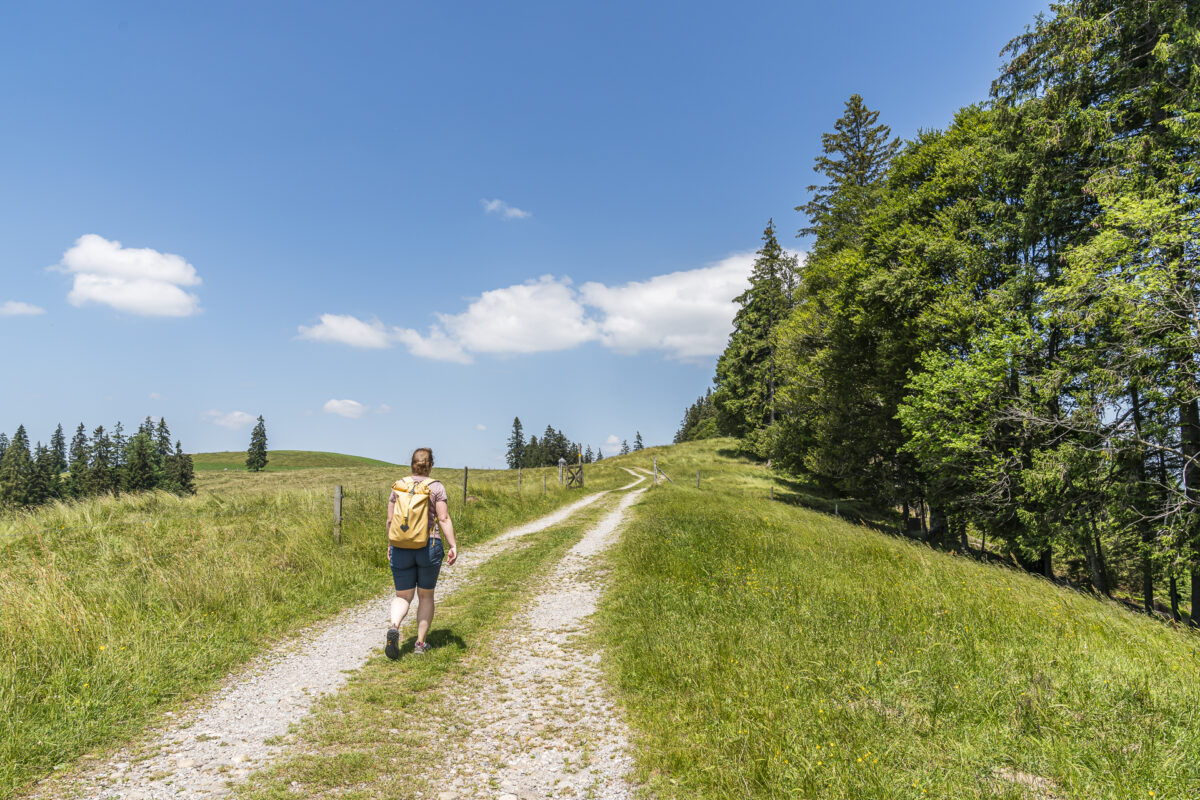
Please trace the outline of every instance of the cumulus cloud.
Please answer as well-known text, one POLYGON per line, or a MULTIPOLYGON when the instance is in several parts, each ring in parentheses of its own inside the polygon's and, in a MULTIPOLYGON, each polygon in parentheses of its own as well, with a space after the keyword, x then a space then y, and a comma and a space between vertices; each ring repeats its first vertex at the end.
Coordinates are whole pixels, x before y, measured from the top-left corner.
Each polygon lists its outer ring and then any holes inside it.
POLYGON ((633 353, 646 349, 662 350, 675 359, 696 359, 722 353, 732 328, 732 320, 737 308, 734 298, 746 289, 754 258, 753 253, 729 257, 709 267, 676 272, 618 286, 590 282, 581 287, 580 296, 584 304, 600 311, 599 338, 607 346, 620 353, 633 353))
POLYGON ((215 410, 208 410, 201 415, 203 419, 213 424, 233 430, 238 430, 251 426, 257 418, 243 411, 222 412, 215 410))
POLYGON ((481 423, 480 424, 476 424, 475 428, 479 431, 485 431, 487 430, 486 425, 485 425, 481 423))
POLYGON ((457 315, 437 314, 447 335, 465 350, 480 353, 515 354, 568 349, 595 338, 597 334, 595 323, 585 317, 585 310, 579 302, 569 279, 556 279, 547 274, 535 281, 485 292, 468 306, 467 310, 457 315))
POLYGON ((333 414, 352 419, 356 419, 361 417, 368 411, 367 407, 360 403, 351 399, 330 399, 324 405, 322 410, 326 413, 333 414))
POLYGON ((425 333, 411 328, 388 327, 379 321, 366 322, 350 316, 322 315, 320 325, 300 328, 300 338, 339 342, 361 347, 387 347, 402 343, 416 357, 471 364, 474 354, 512 355, 570 349, 592 340, 622 354, 655 349, 676 360, 693 361, 719 355, 726 345, 737 306, 734 299, 748 287, 754 253, 735 254, 710 265, 617 285, 589 282, 576 290, 569 278, 546 275, 524 283, 483 292, 460 313, 440 313, 425 333))
POLYGON ((299 338, 314 341, 333 342, 366 349, 380 349, 392 346, 394 334, 377 320, 367 322, 350 315, 322 314, 318 325, 310 326, 299 326, 299 338))
POLYGON ((44 309, 38 306, 23 302, 9 300, 0 305, 0 316, 22 316, 39 315, 45 313, 44 309))
POLYGON ((51 268, 74 275, 73 285, 67 300, 77 307, 92 304, 107 305, 119 311, 146 316, 184 317, 199 312, 199 297, 183 288, 198 286, 202 282, 194 267, 179 255, 164 253, 148 248, 124 248, 119 241, 111 241, 94 234, 85 234, 65 253, 59 265, 51 268))
POLYGON ((525 219, 531 217, 533 213, 510 205, 499 199, 481 199, 481 203, 486 214, 495 214, 506 220, 521 219, 525 219))

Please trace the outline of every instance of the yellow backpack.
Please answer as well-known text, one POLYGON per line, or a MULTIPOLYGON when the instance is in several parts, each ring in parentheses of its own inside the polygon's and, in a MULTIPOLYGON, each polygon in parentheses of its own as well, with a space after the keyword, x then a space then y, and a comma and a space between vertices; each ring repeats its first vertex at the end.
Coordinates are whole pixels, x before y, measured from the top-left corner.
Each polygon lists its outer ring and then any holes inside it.
POLYGON ((414 477, 408 477, 395 482, 392 488, 398 495, 394 508, 392 520, 388 533, 389 542, 392 546, 407 549, 416 549, 426 546, 429 536, 429 513, 431 498, 430 488, 433 478, 418 479, 414 477))

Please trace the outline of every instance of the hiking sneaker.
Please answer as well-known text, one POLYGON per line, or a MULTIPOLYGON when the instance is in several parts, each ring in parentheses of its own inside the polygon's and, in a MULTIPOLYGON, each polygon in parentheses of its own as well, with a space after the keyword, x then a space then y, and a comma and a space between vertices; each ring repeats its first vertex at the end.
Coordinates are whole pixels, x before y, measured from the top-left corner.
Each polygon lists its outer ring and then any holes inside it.
POLYGON ((389 659, 396 660, 400 657, 399 644, 399 632, 397 628, 389 628, 386 635, 386 644, 384 650, 385 654, 389 659))
POLYGON ((416 642, 414 645, 414 654, 420 655, 426 653, 430 649, 430 645, 425 642, 416 642))

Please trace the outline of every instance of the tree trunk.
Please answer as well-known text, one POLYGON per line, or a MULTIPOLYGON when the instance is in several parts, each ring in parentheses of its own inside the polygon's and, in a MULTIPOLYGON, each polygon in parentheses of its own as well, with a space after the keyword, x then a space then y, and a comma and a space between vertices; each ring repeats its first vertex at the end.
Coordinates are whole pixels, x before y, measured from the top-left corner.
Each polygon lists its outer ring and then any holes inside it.
POLYGON ((1169 595, 1172 619, 1177 623, 1181 621, 1181 617, 1179 609, 1179 594, 1176 576, 1173 570, 1169 578, 1169 595))
MULTIPOLYGON (((1155 532, 1143 509, 1139 507, 1133 510, 1138 517, 1141 536, 1141 562, 1143 605, 1146 613, 1153 613, 1154 607, 1153 559, 1152 554, 1155 542, 1155 532)), ((1142 417, 1139 392, 1136 385, 1130 385, 1130 395, 1135 434, 1137 439, 1136 450, 1135 475, 1140 489, 1148 489, 1144 452, 1141 444, 1142 436, 1142 417)))
POLYGON ((926 541, 931 544, 937 544, 941 542, 948 529, 947 517, 939 511, 937 507, 931 505, 929 511, 929 522, 928 531, 926 535, 926 541))
POLYGON ((1180 405, 1180 420, 1181 446, 1185 460, 1183 471, 1185 497, 1188 505, 1185 510, 1188 538, 1193 546, 1190 557, 1191 590, 1192 612, 1189 617, 1189 624, 1193 627, 1200 627, 1200 619, 1197 612, 1200 612, 1200 564, 1196 563, 1195 541, 1197 526, 1197 501, 1200 497, 1200 414, 1200 410, 1195 399, 1190 399, 1180 405))
POLYGON ((1086 533, 1081 543, 1082 544, 1092 583, 1093 589, 1099 593, 1106 594, 1103 574, 1099 566, 1099 561, 1093 537, 1090 533, 1086 533))
POLYGON ((1050 548, 1046 548, 1042 553, 1040 559, 1041 565, 1041 569, 1043 576, 1050 580, 1054 579, 1052 556, 1052 552, 1050 548))

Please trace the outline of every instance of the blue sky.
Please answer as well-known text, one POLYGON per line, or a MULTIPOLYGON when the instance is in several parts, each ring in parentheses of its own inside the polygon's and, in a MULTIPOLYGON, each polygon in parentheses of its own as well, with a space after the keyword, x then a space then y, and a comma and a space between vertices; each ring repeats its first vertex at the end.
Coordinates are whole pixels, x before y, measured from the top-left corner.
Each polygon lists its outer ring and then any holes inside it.
POLYGON ((497 466, 513 416, 538 433, 548 423, 593 446, 642 434, 648 444, 669 442, 685 407, 707 388, 728 329, 731 305, 768 217, 776 220, 784 244, 802 252, 806 242, 793 238, 821 139, 855 91, 902 137, 945 125, 959 106, 985 99, 1004 45, 1047 4, 1022 2, 838 3, 219 3, 38 3, 9 7, 0 37, 0 332, 6 359, 0 430, 25 424, 34 439, 46 439, 59 421, 68 429, 163 415, 189 451, 246 448, 251 418, 265 415, 272 448, 341 451, 403 462, 414 445, 432 444, 442 465, 497 466))

